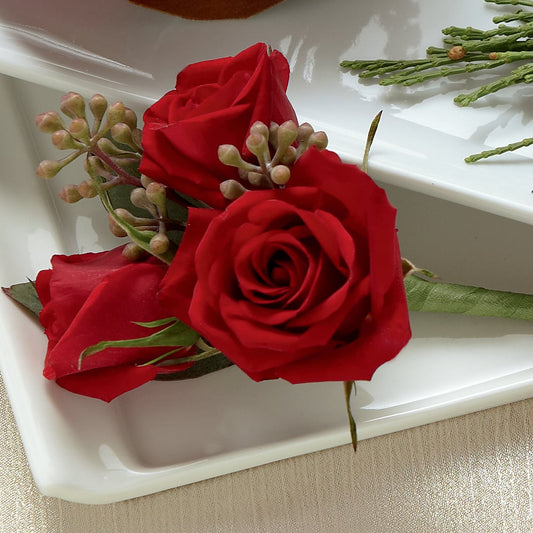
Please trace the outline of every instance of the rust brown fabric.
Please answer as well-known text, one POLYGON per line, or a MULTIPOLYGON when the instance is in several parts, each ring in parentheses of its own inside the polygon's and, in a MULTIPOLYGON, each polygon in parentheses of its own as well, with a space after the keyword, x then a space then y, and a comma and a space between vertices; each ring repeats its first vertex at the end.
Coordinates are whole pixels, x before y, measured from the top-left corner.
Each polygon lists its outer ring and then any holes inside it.
POLYGON ((281 0, 172 0, 129 0, 138 5, 154 9, 176 15, 186 19, 201 20, 234 19, 247 18, 268 8, 283 1, 281 0))

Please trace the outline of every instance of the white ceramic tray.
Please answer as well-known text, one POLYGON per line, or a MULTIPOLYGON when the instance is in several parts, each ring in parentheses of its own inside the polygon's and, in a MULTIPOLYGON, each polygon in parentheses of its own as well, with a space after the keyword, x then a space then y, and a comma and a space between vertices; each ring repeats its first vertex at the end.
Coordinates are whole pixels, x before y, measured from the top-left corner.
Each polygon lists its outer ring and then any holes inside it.
MULTIPOLYGON (((328 130, 332 148, 348 159, 359 159, 370 121, 380 109, 385 110, 373 153, 373 174, 384 181, 519 220, 533 223, 533 184, 528 169, 533 153, 533 147, 469 167, 462 161, 466 155, 531 136, 531 87, 516 87, 480 101, 470 108, 457 108, 452 97, 478 86, 480 82, 459 78, 434 81, 416 88, 383 88, 338 69, 339 62, 345 59, 387 57, 422 57, 428 45, 441 45, 441 29, 450 25, 492 27, 491 17, 514 6, 500 7, 477 0, 374 0, 368 3, 351 0, 287 0, 246 21, 188 21, 131 4, 126 0, 91 0, 90 10, 85 3, 68 0, 31 1, 21 0, 0 5, 0 72, 65 91, 71 89, 151 102, 173 87, 176 72, 191 62, 233 54, 260 40, 285 53, 293 70, 288 92, 300 118, 328 130)), ((497 74, 490 71, 475 78, 492 80, 497 74)))
MULTIPOLYGON (((0 8, 0 71, 37 85, 3 77, 0 90, 4 135, 0 150, 2 166, 0 282, 3 286, 33 278, 55 252, 98 251, 116 244, 107 234, 105 216, 94 218, 99 212, 97 202, 66 207, 55 199, 61 184, 79 181, 81 171, 70 170, 49 184, 34 177, 34 169, 39 160, 55 156, 45 136, 33 131, 33 116, 39 112, 57 108, 59 93, 44 87, 102 93, 122 99, 139 110, 172 87, 176 71, 193 61, 234 53, 260 39, 287 53, 293 72, 289 94, 300 117, 325 127, 332 141, 331 146, 349 159, 359 159, 369 121, 381 107, 386 111, 372 157, 372 173, 385 182, 391 199, 398 208, 402 254, 452 281, 530 292, 533 255, 529 248, 533 207, 528 176, 529 154, 475 167, 463 165, 462 155, 478 150, 480 143, 501 144, 495 133, 524 137, 520 124, 528 112, 515 104, 502 103, 492 109, 458 110, 451 102, 457 85, 442 81, 432 86, 430 102, 423 102, 417 92, 387 91, 358 82, 352 75, 339 73, 336 63, 351 56, 422 52, 443 25, 471 23, 473 15, 488 23, 493 9, 470 1, 467 9, 461 2, 377 1, 367 4, 345 0, 330 4, 313 0, 289 0, 249 21, 200 23, 185 21, 130 5, 126 0, 93 0, 89 11, 80 3, 52 0, 42 5, 25 1, 4 3, 0 8), (114 28, 115 35, 94 28, 114 28)), ((341 385, 333 384, 292 386, 281 381, 256 384, 233 368, 188 383, 151 383, 108 404, 69 393, 40 377, 46 343, 40 327, 6 298, 0 298, 0 366, 35 480, 43 494, 86 503, 102 503, 130 498, 277 460, 349 442, 341 385)), ((360 383, 354 407, 361 439, 529 397, 533 391, 533 325, 503 320, 413 314, 413 339, 396 359, 380 368, 371 383, 360 383)))
MULTIPOLYGON (((130 498, 277 460, 349 442, 341 385, 329 383, 293 386, 281 381, 254 383, 234 367, 190 382, 152 382, 115 400, 111 404, 71 394, 40 376, 47 342, 39 326, 7 298, 0 298, 0 367, 35 480, 44 494, 84 503, 103 503, 130 498)), ((354 409, 361 439, 529 397, 533 391, 533 324, 515 321, 412 314, 413 339, 396 359, 380 368, 371 383, 360 383, 354 409)), ((0 279, 3 286, 33 278, 37 271, 48 266, 52 252, 98 251, 116 244, 106 231, 107 222, 97 201, 68 206, 55 199, 61 184, 77 181, 81 172, 71 169, 47 183, 33 175, 38 159, 54 156, 48 137, 35 131, 32 118, 38 111, 54 108, 61 93, 5 77, 0 86, 0 101, 7 137, 0 147, 2 164, 2 194, 0 198, 0 227, 2 231, 2 255, 0 279)), ((390 198, 399 209, 399 232, 404 255, 450 280, 512 290, 530 291, 533 254, 529 245, 532 226, 392 186, 387 186, 390 198)))

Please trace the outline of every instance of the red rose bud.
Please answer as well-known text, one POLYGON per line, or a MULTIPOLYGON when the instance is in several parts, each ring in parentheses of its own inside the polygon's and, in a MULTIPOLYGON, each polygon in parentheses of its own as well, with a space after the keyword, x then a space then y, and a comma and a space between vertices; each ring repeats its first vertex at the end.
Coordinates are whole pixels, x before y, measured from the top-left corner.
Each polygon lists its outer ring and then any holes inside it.
POLYGON ((95 94, 90 98, 89 103, 89 107, 95 119, 99 122, 103 117, 107 109, 108 103, 105 97, 100 94, 95 94))
POLYGON ((36 289, 43 308, 39 317, 49 341, 43 374, 49 379, 54 379, 59 386, 76 393, 108 401, 155 378, 158 373, 157 366, 145 363, 157 359, 169 351, 169 346, 149 347, 107 348, 86 358, 79 364, 80 354, 88 348, 103 341, 139 339, 147 336, 147 329, 138 323, 158 321, 169 316, 157 301, 156 295, 166 268, 158 259, 150 258, 133 263, 123 255, 123 246, 107 252, 82 254, 70 256, 53 256, 52 269, 40 272, 36 280, 36 289))
POLYGON ((62 112, 69 117, 73 119, 78 118, 85 118, 85 103, 84 99, 80 94, 73 92, 69 92, 61 97, 59 106, 62 112))
POLYGON ((79 142, 66 130, 57 130, 52 135, 52 142, 56 148, 61 150, 74 149, 78 149, 83 148, 83 144, 79 142))
POLYGON ((240 183, 235 180, 227 180, 220 183, 220 189, 222 194, 226 199, 231 201, 235 200, 244 194, 248 190, 243 187, 240 183))
POLYGON ((89 126, 86 120, 81 118, 70 121, 69 130, 73 137, 77 140, 81 141, 86 144, 90 144, 90 135, 89 126))
POLYGON ((43 160, 38 166, 36 170, 37 175, 43 178, 49 179, 55 177, 59 171, 63 168, 64 164, 59 161, 51 160, 43 160))
POLYGON ((61 118, 57 112, 53 111, 38 114, 35 120, 36 125, 39 130, 44 133, 52 133, 58 130, 65 128, 64 124, 61 118))
POLYGON ((268 125, 272 122, 282 123, 288 120, 296 121, 296 116, 286 94, 290 71, 288 63, 281 53, 275 50, 270 52, 265 44, 257 43, 237 55, 190 65, 178 74, 174 91, 170 91, 144 113, 143 143, 143 156, 140 166, 140 172, 163 184, 214 207, 224 207, 227 202, 220 192, 220 183, 229 179, 236 179, 236 173, 233 167, 242 167, 238 159, 224 160, 225 166, 217 157, 218 146, 225 144, 235 146, 238 154, 242 153, 245 158, 249 156, 245 142, 254 123, 261 122, 268 125))
POLYGON ((59 194, 59 198, 67 203, 75 203, 83 198, 78 189, 78 185, 67 185, 62 188, 59 194))
POLYGON ((286 185, 290 178, 290 170, 287 166, 283 165, 276 165, 271 171, 270 176, 272 181, 277 185, 282 186, 286 185))

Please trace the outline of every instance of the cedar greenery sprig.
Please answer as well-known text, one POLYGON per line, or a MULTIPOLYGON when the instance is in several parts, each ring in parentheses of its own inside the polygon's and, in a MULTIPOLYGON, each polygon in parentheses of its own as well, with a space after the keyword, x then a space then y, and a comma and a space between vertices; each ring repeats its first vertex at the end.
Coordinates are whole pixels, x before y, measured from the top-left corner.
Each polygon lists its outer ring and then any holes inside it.
MULTIPOLYGON (((460 106, 467 106, 485 96, 517 84, 533 82, 533 11, 518 10, 517 12, 494 17, 493 22, 499 26, 488 30, 483 30, 471 27, 450 26, 442 30, 444 47, 429 47, 426 51, 426 58, 409 60, 391 60, 387 59, 344 61, 339 66, 358 72, 361 78, 380 78, 379 84, 385 86, 395 85, 412 86, 432 79, 462 74, 469 74, 479 71, 495 69, 511 63, 524 62, 509 73, 467 94, 460 94, 453 101, 460 106), (514 21, 516 25, 501 24, 514 21)), ((528 146, 533 143, 530 137, 521 141, 469 156, 464 160, 468 163, 528 146)), ((533 7, 533 0, 483 0, 488 3, 533 7)))

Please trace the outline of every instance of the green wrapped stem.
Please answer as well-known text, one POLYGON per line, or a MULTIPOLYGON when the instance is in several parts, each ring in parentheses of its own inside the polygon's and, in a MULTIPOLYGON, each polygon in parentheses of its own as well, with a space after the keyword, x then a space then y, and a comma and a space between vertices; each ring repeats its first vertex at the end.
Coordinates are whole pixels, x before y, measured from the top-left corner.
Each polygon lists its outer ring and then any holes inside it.
POLYGON ((409 309, 413 311, 460 314, 473 316, 506 318, 533 321, 533 295, 486 289, 478 287, 448 283, 423 277, 413 274, 406 277, 404 281, 409 309))

